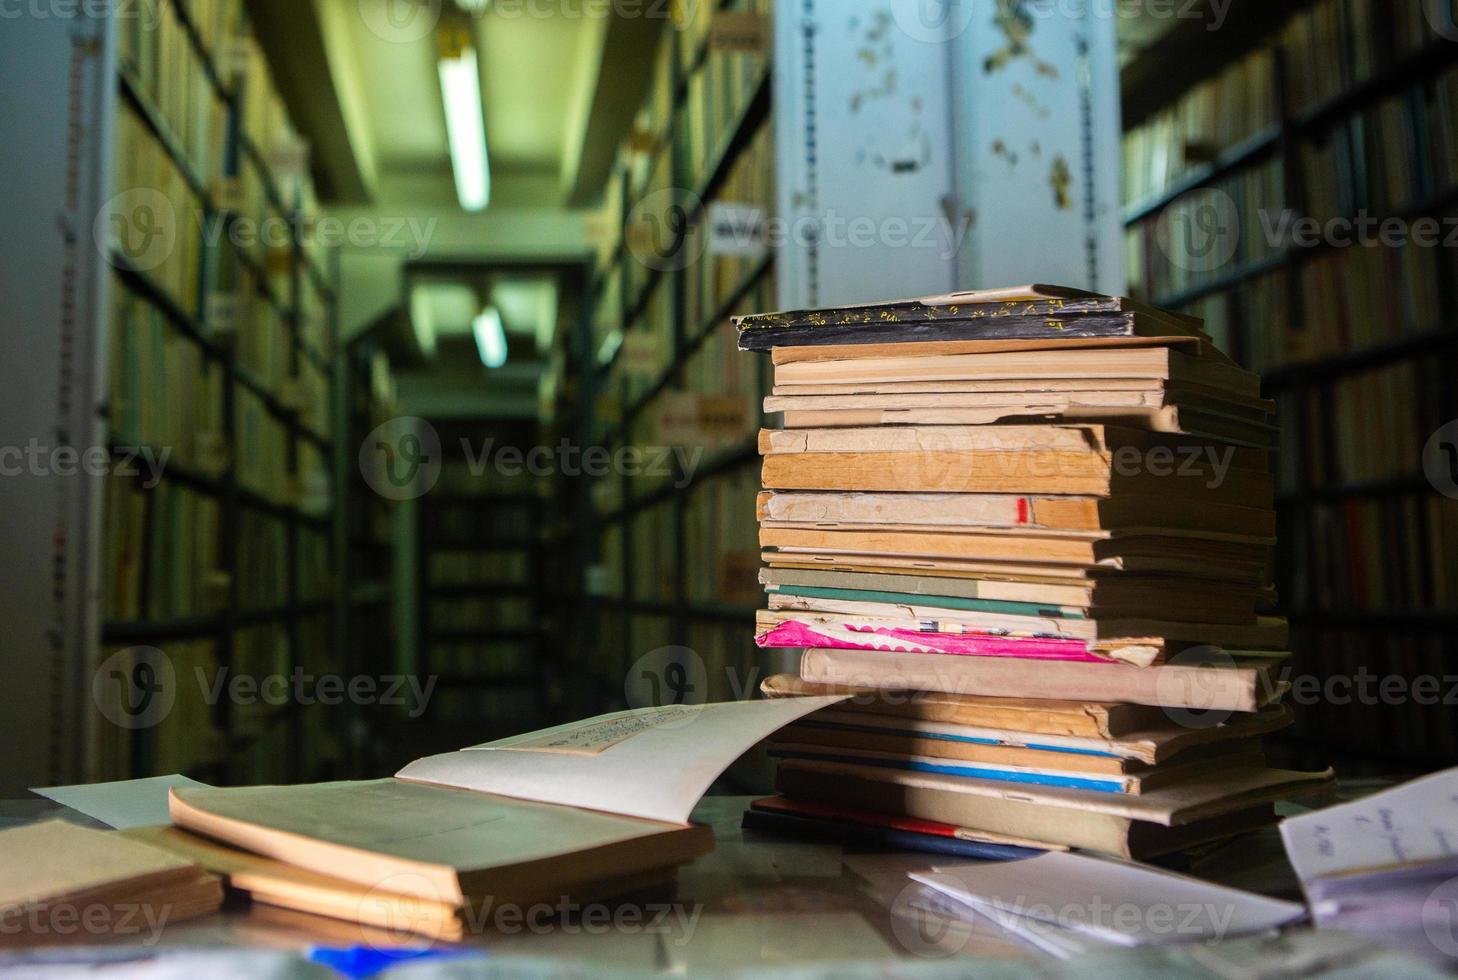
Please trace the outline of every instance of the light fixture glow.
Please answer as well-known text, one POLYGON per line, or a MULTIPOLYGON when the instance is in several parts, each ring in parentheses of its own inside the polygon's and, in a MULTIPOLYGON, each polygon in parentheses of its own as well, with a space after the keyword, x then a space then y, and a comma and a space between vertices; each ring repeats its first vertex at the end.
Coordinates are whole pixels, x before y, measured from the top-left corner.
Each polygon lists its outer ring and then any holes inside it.
POLYGON ((480 358, 485 367, 493 369, 502 367, 507 362, 507 346, 504 328, 499 311, 493 306, 489 306, 476 317, 473 323, 473 330, 480 358))
POLYGON ((479 74, 475 52, 467 43, 454 50, 442 53, 438 66, 453 172, 460 206, 467 211, 480 211, 488 205, 490 196, 490 171, 485 138, 479 74))

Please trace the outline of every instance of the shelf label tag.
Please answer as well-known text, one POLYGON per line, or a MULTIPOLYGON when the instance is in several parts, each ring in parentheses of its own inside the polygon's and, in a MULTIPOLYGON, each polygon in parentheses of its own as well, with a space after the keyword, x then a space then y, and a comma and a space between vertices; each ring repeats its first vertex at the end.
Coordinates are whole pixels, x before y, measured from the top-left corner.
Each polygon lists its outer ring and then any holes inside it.
POLYGON ((764 254, 766 245, 765 209, 758 205, 734 202, 714 201, 708 205, 708 233, 707 250, 710 255, 758 258, 764 254))
POLYGON ((242 303, 240 293, 232 290, 213 290, 208 293, 205 302, 204 318, 207 329, 215 336, 227 336, 235 334, 239 328, 242 314, 242 303))
POLYGON ((661 395, 664 404, 658 423, 658 438, 665 445, 698 446, 715 446, 732 442, 743 437, 748 421, 745 398, 733 395, 709 395, 692 392, 675 391, 661 395))
POLYGON ((744 54, 764 54, 769 49, 769 32, 767 20, 762 14, 737 11, 722 11, 714 13, 709 32, 709 47, 714 51, 744 54))
POLYGON ((627 377, 639 379, 655 379, 664 365, 666 358, 666 346, 661 337, 649 331, 641 330, 632 330, 625 333, 623 342, 617 356, 627 377))
POLYGON ((276 136, 271 146, 269 156, 270 167, 277 182, 282 184, 303 179, 308 174, 309 154, 309 144, 303 138, 288 132, 282 132, 276 136))

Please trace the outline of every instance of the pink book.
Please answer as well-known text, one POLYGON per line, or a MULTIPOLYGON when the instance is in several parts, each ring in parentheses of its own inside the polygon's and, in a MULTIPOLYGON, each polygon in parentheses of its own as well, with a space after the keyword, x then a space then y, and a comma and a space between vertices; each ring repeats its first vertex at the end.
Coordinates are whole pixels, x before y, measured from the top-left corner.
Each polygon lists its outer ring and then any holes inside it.
POLYGON ((834 626, 787 621, 755 636, 756 645, 762 648, 809 648, 865 650, 912 653, 927 653, 1065 661, 1111 663, 1111 658, 1090 652, 1083 640, 1033 637, 1024 638, 972 633, 948 634, 844 623, 834 626))

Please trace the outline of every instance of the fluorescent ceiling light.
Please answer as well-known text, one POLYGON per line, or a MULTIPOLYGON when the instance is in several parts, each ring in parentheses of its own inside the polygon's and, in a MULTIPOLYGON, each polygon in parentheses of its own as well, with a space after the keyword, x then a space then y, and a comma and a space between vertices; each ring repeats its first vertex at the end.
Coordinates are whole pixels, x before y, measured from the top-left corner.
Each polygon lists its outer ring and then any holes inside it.
POLYGON ((478 315, 473 324, 473 329, 480 358, 486 367, 493 369, 502 367, 507 362, 507 345, 505 333, 500 313, 494 306, 489 306, 478 315))
POLYGON ((490 177, 480 91, 480 80, 475 52, 468 43, 453 51, 443 51, 438 66, 453 172, 460 206, 467 211, 480 211, 488 205, 490 196, 490 177))

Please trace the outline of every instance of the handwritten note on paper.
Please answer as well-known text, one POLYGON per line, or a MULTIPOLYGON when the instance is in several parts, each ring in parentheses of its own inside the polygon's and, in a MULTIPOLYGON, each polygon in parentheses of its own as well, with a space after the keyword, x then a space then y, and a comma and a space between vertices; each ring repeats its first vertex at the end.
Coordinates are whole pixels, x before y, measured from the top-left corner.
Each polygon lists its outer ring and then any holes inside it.
POLYGON ((499 746, 482 746, 502 750, 543 751, 588 756, 598 755, 609 748, 646 731, 686 721, 698 714, 702 707, 689 705, 669 705, 631 714, 590 719, 575 725, 551 730, 534 737, 499 746))
POLYGON ((1281 831, 1289 859, 1303 883, 1326 876, 1458 857, 1458 768, 1436 773, 1369 797, 1284 820, 1281 831))

